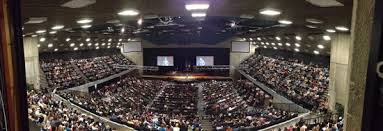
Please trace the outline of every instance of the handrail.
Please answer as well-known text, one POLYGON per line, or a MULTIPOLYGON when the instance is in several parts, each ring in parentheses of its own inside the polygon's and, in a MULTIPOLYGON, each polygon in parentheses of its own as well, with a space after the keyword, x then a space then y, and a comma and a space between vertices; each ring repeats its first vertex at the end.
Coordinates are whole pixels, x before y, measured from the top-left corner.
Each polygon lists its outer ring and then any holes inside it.
POLYGON ((99 119, 100 120, 104 121, 108 123, 110 123, 114 125, 118 126, 122 128, 128 129, 134 131, 135 131, 135 129, 131 127, 125 125, 112 121, 111 120, 100 116, 95 114, 80 107, 75 104, 74 104, 68 100, 67 100, 63 98, 59 95, 57 94, 53 94, 55 98, 56 98, 62 101, 67 104, 69 104, 73 107, 74 107, 79 110, 81 110, 81 111, 91 115, 93 117, 95 117, 99 119))

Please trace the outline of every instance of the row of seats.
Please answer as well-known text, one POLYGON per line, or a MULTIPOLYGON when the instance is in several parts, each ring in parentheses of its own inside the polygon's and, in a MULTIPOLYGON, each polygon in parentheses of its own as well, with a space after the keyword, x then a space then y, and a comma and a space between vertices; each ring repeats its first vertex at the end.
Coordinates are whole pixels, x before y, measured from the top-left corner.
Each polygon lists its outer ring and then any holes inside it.
POLYGON ((240 67, 244 72, 248 74, 254 78, 267 85, 274 90, 288 98, 296 103, 314 111, 326 112, 328 108, 327 95, 329 83, 329 69, 315 64, 305 64, 301 61, 294 59, 286 59, 282 57, 269 57, 258 54, 255 54, 250 57, 241 63, 240 67))
POLYGON ((280 110, 272 107, 271 104, 272 97, 258 88, 254 86, 250 81, 241 81, 211 81, 203 83, 204 90, 203 91, 204 100, 207 107, 205 109, 211 120, 215 130, 233 130, 246 129, 255 130, 269 126, 277 123, 282 122, 297 116, 297 114, 285 111, 280 110))

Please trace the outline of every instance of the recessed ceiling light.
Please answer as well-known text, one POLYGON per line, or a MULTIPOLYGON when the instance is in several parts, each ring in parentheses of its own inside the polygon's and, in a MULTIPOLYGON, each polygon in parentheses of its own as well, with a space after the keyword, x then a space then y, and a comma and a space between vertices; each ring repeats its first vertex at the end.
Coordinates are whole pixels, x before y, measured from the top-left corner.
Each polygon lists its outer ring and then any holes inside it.
POLYGON ((87 18, 83 19, 81 19, 76 22, 79 24, 85 24, 90 23, 94 20, 87 18))
POLYGON ((37 30, 36 33, 41 34, 41 33, 45 33, 47 31, 45 30, 37 30))
POLYGON ((311 18, 307 18, 305 21, 309 23, 317 24, 321 24, 324 22, 318 19, 311 18))
POLYGON ((279 41, 280 39, 281 41, 281 38, 277 36, 277 37, 274 38, 279 41))
POLYGON ((109 45, 111 45, 111 43, 106 44, 109 45))
POLYGON ((295 44, 296 47, 300 47, 301 45, 297 43, 295 43, 295 44))
POLYGON ((261 41, 261 45, 264 45, 266 43, 262 42, 261 41))
POLYGON ((279 48, 276 47, 272 47, 276 50, 279 48))
POLYGON ((123 26, 121 29, 121 33, 124 33, 125 32, 125 28, 123 26))
POLYGON ((312 25, 311 25, 306 25, 306 27, 314 29, 319 27, 312 25))
POLYGON ((64 25, 57 25, 55 26, 54 26, 50 29, 55 30, 59 30, 64 28, 64 25))
POLYGON ((261 41, 261 38, 259 37, 256 38, 258 39, 256 40, 261 41))
POLYGON ((53 45, 54 44, 50 43, 48 45, 49 49, 51 47, 53 47, 53 45))
POLYGON ((56 47, 54 50, 55 52, 59 50, 57 49, 56 47))
POLYGON ((260 12, 260 14, 270 16, 274 16, 282 14, 281 13, 281 11, 276 9, 264 8, 266 9, 262 9, 258 12, 260 12))
POLYGON ((186 10, 190 11, 191 10, 207 10, 208 9, 210 5, 207 3, 195 3, 191 4, 186 4, 185 6, 186 10))
POLYGON ((296 36, 295 39, 299 41, 302 40, 302 37, 298 36, 296 36))
POLYGON ((50 31, 49 34, 56 34, 58 32, 56 31, 50 31))
POLYGON ((110 38, 109 37, 108 42, 111 42, 113 40, 110 38))
POLYGON ((67 42, 71 40, 70 38, 66 38, 66 40, 67 42))
POLYGON ((262 46, 265 48, 267 48, 267 46, 262 46))
POLYGON ((282 46, 283 44, 282 43, 278 43, 278 46, 282 46))
POLYGON ((77 48, 76 46, 74 49, 75 51, 79 49, 77 48))
POLYGON ((286 43, 286 47, 287 45, 288 47, 292 45, 290 43, 286 43))
POLYGON ((327 35, 323 35, 323 39, 327 41, 331 40, 331 37, 327 35))
POLYGON ((275 46, 275 43, 271 43, 271 45, 275 46))
POLYGON ((42 23, 46 21, 47 21, 47 17, 30 17, 29 19, 28 17, 28 21, 24 24, 37 24, 42 23))
POLYGON ((81 47, 85 44, 81 43, 80 46, 81 47))
POLYGON ((88 43, 87 46, 91 46, 92 44, 93 43, 88 43))
POLYGON ((206 15, 206 13, 192 13, 192 17, 205 17, 206 15))
POLYGON ((269 43, 267 42, 264 44, 269 45, 269 43))
POLYGON ((333 33, 335 33, 337 31, 333 29, 326 29, 326 32, 333 33))
POLYGON ((294 49, 295 52, 299 52, 300 50, 297 48, 294 49))
POLYGON ((80 27, 86 29, 92 27, 92 25, 84 25, 80 27))
POLYGON ((96 43, 95 46, 98 46, 99 44, 100 43, 96 43))
POLYGON ((47 39, 43 37, 38 40, 41 42, 43 42, 47 39))
POLYGON ((143 19, 141 18, 139 19, 138 19, 137 23, 138 25, 142 25, 143 21, 143 19))
POLYGON ((75 46, 75 43, 71 43, 70 46, 71 47, 75 46))
POLYGON ((96 48, 97 49, 99 49, 98 45, 96 48))
POLYGON ((324 49, 324 45, 320 45, 322 44, 316 46, 320 49, 324 49))
POLYGON ((123 40, 121 39, 117 40, 121 42, 123 40))
POLYGON ((37 37, 37 35, 35 34, 33 35, 30 36, 32 37, 37 37))
POLYGON ((315 50, 312 52, 317 55, 319 54, 319 51, 315 50))
POLYGON ((102 46, 105 46, 106 44, 107 43, 102 43, 102 46))
POLYGON ((343 26, 337 26, 334 28, 340 31, 349 31, 349 29, 347 27, 343 26))
POLYGON ((107 48, 110 48, 110 46, 107 46, 107 48))
POLYGON ((125 16, 135 16, 139 14, 140 13, 136 10, 132 9, 127 9, 129 10, 125 10, 118 13, 118 15, 125 16))
POLYGON ((69 1, 61 5, 62 7, 75 8, 82 8, 96 3, 96 0, 69 0, 69 1))
POLYGON ((294 23, 292 21, 288 20, 280 20, 278 21, 280 24, 284 24, 288 25, 294 23))
POLYGON ((87 42, 91 40, 92 39, 88 38, 86 40, 87 42))

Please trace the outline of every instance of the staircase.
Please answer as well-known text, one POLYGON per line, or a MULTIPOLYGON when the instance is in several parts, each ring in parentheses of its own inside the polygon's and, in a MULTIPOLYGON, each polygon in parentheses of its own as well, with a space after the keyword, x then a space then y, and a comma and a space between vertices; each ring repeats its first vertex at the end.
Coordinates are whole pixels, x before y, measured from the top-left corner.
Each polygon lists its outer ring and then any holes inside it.
POLYGON ((83 79, 84 77, 84 79, 86 82, 87 83, 91 82, 90 81, 83 73, 77 66, 77 65, 74 64, 72 60, 71 63, 70 61, 71 65, 78 74, 80 74, 83 79))
POLYGON ((205 109, 204 111, 205 106, 203 98, 203 88, 201 84, 199 84, 198 86, 197 84, 198 90, 198 103, 197 105, 198 111, 197 113, 200 118, 201 122, 202 129, 206 131, 210 131, 213 130, 212 124, 209 119, 209 118, 205 113, 205 109))
POLYGON ((166 85, 161 89, 160 90, 156 95, 152 101, 147 105, 146 105, 145 109, 148 111, 155 101, 157 101, 159 97, 160 97, 163 92, 165 88, 168 88, 166 87, 170 85, 166 85))
POLYGON ((47 81, 46 76, 42 69, 40 67, 39 69, 39 77, 40 89, 45 89, 49 88, 49 86, 47 81))

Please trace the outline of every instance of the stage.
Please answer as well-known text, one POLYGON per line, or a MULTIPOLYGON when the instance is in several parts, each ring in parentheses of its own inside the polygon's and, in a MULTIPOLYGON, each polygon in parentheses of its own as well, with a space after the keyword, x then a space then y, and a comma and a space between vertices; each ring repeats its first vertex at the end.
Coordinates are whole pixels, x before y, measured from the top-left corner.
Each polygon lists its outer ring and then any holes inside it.
POLYGON ((172 80, 177 81, 186 82, 190 81, 207 80, 231 80, 231 77, 217 76, 210 76, 205 73, 189 73, 173 71, 173 72, 166 73, 166 75, 142 75, 143 78, 162 79, 172 80))

